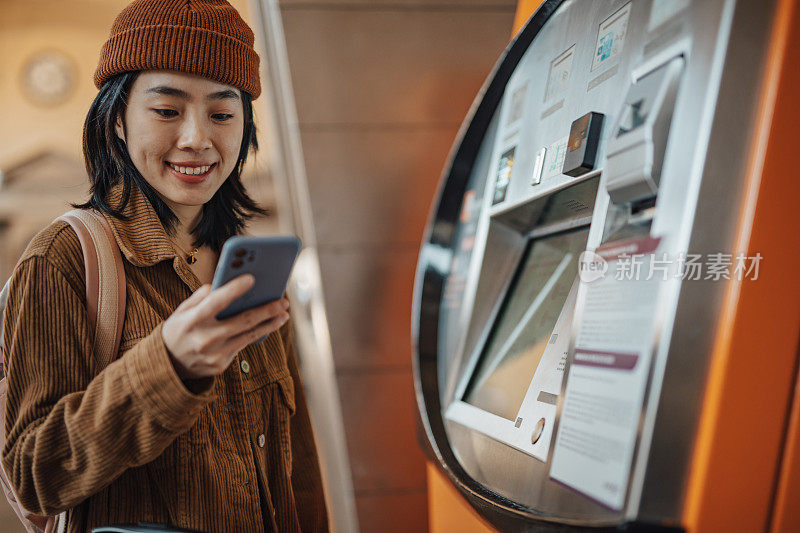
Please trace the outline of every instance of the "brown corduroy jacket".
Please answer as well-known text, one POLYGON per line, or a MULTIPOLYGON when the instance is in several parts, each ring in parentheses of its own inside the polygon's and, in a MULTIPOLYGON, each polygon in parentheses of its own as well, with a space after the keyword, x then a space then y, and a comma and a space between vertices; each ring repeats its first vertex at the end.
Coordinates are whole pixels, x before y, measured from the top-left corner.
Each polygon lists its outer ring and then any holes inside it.
MULTIPOLYGON (((87 319, 82 251, 76 233, 64 222, 55 222, 34 238, 15 269, 7 307, 5 328, 8 395, 6 426, 7 443, 2 452, 3 466, 23 507, 38 514, 52 515, 67 510, 69 532, 86 531, 97 525, 152 522, 206 531, 326 531, 328 527, 318 460, 288 323, 261 343, 247 346, 221 376, 185 384, 176 374, 161 335, 162 322, 201 284, 182 258, 178 257, 148 200, 134 187, 124 222, 107 216, 122 254, 127 281, 126 311, 119 357, 105 368, 98 368, 92 353, 93 334, 87 319)), ((108 197, 113 202, 119 201, 119 186, 108 197)))

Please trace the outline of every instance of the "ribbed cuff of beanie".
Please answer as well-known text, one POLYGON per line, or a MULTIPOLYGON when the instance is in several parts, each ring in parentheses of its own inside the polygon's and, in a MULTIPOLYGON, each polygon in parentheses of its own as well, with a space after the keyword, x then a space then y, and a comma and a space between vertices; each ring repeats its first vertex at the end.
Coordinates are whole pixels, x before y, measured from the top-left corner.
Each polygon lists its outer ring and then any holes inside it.
POLYGON ((144 70, 171 70, 193 74, 239 88, 249 93, 253 98, 257 98, 261 91, 258 74, 259 58, 253 48, 242 42, 229 36, 203 28, 182 26, 154 25, 134 28, 112 36, 103 46, 100 61, 94 76, 95 85, 99 88, 111 77, 122 72, 144 70))

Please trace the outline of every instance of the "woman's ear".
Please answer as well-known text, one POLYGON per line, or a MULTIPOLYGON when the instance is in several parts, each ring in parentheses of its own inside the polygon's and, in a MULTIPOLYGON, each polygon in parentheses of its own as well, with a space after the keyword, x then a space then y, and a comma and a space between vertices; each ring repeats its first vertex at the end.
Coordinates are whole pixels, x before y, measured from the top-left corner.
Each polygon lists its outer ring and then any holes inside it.
POLYGON ((121 139, 123 143, 126 142, 125 129, 122 121, 122 117, 118 115, 115 124, 115 130, 117 137, 121 139))

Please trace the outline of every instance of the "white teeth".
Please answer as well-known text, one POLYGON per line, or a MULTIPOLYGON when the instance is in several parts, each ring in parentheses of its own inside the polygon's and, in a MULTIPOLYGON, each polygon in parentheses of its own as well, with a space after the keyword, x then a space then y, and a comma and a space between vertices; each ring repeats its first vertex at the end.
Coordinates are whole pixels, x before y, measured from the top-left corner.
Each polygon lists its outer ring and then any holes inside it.
POLYGON ((204 174, 209 171, 212 165, 197 167, 186 167, 173 165, 172 163, 168 163, 170 167, 179 172, 183 174, 192 175, 199 175, 204 174))

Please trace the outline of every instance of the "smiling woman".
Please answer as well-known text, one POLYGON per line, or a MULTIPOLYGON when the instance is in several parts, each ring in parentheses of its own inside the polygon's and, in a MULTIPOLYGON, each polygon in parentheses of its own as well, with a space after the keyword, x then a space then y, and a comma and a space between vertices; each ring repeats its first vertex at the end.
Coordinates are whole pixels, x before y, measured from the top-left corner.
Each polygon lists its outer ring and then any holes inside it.
POLYGON ((84 123, 83 150, 91 184, 91 198, 80 207, 101 214, 124 258, 126 301, 119 353, 110 365, 99 365, 87 306, 85 269, 80 242, 69 224, 59 220, 35 236, 20 260, 11 279, 5 326, 8 397, 2 464, 21 506, 37 516, 60 515, 66 532, 86 531, 101 525, 147 522, 205 531, 325 531, 327 519, 316 450, 292 341, 288 301, 283 298, 219 321, 217 314, 252 287, 253 276, 242 276, 213 291, 209 286, 224 240, 242 232, 249 217, 264 212, 250 199, 239 177, 250 149, 257 147, 251 100, 260 93, 258 58, 253 48, 253 32, 225 0, 135 0, 118 15, 103 50, 94 80, 99 90, 84 123))

